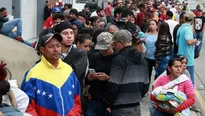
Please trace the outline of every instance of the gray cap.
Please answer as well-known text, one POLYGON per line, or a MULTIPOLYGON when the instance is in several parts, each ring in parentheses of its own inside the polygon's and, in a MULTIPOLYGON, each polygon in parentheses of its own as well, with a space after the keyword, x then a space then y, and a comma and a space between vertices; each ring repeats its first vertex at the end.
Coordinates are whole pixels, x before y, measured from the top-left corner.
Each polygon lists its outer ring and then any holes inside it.
POLYGON ((111 44, 112 42, 112 34, 108 32, 104 32, 100 33, 97 37, 97 43, 95 47, 96 50, 107 50, 111 44))
POLYGON ((132 34, 127 30, 124 29, 120 30, 118 32, 114 33, 113 38, 112 37, 113 42, 119 42, 128 43, 132 41, 132 34))
POLYGON ((184 15, 186 21, 191 21, 195 16, 195 14, 193 12, 189 11, 187 11, 184 15))

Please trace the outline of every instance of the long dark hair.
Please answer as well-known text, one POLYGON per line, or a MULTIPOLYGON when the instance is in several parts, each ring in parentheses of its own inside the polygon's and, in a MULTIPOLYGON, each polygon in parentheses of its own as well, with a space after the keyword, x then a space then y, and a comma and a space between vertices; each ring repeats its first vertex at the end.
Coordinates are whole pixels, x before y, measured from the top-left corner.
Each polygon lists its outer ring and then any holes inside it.
POLYGON ((168 36, 169 39, 172 40, 172 35, 171 37, 170 29, 168 23, 164 22, 160 24, 159 27, 158 35, 157 42, 155 43, 159 43, 161 40, 161 36, 168 36))

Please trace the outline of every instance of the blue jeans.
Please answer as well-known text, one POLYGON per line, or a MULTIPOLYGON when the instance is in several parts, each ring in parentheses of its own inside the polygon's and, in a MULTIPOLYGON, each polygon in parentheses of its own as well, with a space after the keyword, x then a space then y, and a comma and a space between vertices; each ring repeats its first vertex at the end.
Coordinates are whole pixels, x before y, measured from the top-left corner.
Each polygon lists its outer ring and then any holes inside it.
POLYGON ((2 29, 1 27, 1 32, 6 35, 14 39, 18 37, 21 37, 22 35, 22 20, 19 18, 15 18, 17 19, 14 19, 3 24, 2 29), (16 33, 12 31, 14 28, 15 27, 17 27, 17 33, 16 33))
POLYGON ((187 66, 187 70, 189 71, 192 82, 193 86, 194 84, 194 66, 187 66))
POLYGON ((197 49, 199 53, 201 51, 203 40, 203 32, 197 32, 199 33, 194 33, 194 38, 195 38, 200 41, 202 42, 197 46, 196 47, 195 49, 197 49))
POLYGON ((171 57, 172 56, 168 55, 163 57, 162 57, 160 61, 159 60, 159 65, 156 69, 156 75, 157 77, 161 75, 167 68, 168 63, 171 57))
POLYGON ((89 103, 85 113, 85 116, 111 116, 111 115, 106 109, 104 106, 104 103, 100 100, 92 100, 90 101, 89 102, 89 103))

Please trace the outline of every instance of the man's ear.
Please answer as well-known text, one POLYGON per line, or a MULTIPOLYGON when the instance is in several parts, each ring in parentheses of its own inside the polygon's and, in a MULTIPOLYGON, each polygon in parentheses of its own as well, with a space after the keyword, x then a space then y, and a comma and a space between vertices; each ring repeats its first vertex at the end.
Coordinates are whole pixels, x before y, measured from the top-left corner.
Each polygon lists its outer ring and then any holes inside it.
POLYGON ((77 41, 77 47, 81 46, 80 45, 79 41, 78 43, 77 41))

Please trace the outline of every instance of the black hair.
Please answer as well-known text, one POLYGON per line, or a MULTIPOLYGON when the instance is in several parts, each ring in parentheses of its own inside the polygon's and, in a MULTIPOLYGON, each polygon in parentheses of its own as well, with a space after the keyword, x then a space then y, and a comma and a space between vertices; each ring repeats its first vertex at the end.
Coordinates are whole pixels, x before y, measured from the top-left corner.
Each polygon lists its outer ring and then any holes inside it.
POLYGON ((4 80, 1 80, 0 83, 0 104, 2 104, 2 95, 4 95, 8 93, 10 89, 10 85, 8 81, 4 80))
POLYGON ((78 34, 78 37, 77 35, 76 41, 80 43, 81 44, 85 42, 85 40, 91 40, 92 42, 92 36, 91 38, 90 34, 86 34, 84 33, 82 34, 78 34))
MULTIPOLYGON (((170 31, 170 29, 168 23, 164 22, 159 25, 158 39, 160 36, 167 35, 168 35, 171 40, 172 37, 170 31)), ((159 39, 159 41, 160 41, 160 40, 159 39)))
POLYGON ((102 8, 98 8, 96 11, 97 14, 102 11, 104 10, 102 8))
POLYGON ((64 7, 68 7, 68 3, 66 3, 65 2, 64 7))
POLYGON ((170 19, 171 18, 173 17, 173 13, 171 11, 167 11, 166 13, 166 17, 167 15, 170 19))
POLYGON ((95 22, 99 19, 98 16, 94 16, 90 18, 90 20, 91 24, 95 22))
POLYGON ((68 4, 68 8, 71 9, 72 8, 72 4, 68 4))
POLYGON ((49 1, 48 0, 44 3, 48 3, 49 1))
POLYGON ((122 9, 121 18, 124 18, 128 16, 134 15, 134 13, 132 12, 133 11, 127 8, 124 8, 122 9))
POLYGON ((65 18, 63 14, 58 13, 54 15, 53 14, 52 20, 57 20, 58 19, 65 20, 65 18))
POLYGON ((5 6, 4 8, 3 6, 1 9, 0 7, 0 12, 2 12, 6 10, 5 6))
POLYGON ((116 7, 118 5, 115 1, 112 6, 112 7, 116 7))
POLYGON ((140 4, 139 3, 138 8, 145 8, 145 5, 144 4, 140 4))
POLYGON ((158 46, 161 42, 162 36, 165 36, 166 34, 166 38, 168 35, 168 37, 172 42, 172 37, 170 31, 170 29, 168 23, 164 22, 160 24, 159 27, 158 37, 156 43, 154 44, 158 46))
POLYGON ((78 34, 90 34, 90 36, 92 36, 94 29, 90 28, 82 28, 79 32, 78 34))
POLYGON ((182 12, 179 17, 179 19, 183 19, 184 17, 185 12, 182 12))
POLYGON ((170 75, 170 70, 169 72, 168 67, 172 67, 173 66, 175 61, 177 61, 181 62, 181 59, 177 57, 173 57, 170 61, 169 59, 167 70, 167 75, 170 75))
POLYGON ((116 7, 114 10, 114 17, 118 16, 117 15, 117 14, 121 14, 122 12, 122 7, 116 7))

